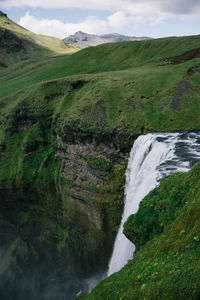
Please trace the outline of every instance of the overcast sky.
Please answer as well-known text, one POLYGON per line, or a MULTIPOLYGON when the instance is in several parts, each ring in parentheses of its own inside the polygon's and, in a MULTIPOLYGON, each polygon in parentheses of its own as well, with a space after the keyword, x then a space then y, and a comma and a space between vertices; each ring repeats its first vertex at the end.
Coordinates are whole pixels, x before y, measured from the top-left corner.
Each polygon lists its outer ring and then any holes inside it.
POLYGON ((19 24, 36 33, 51 35, 63 38, 80 30, 89 33, 102 34, 116 32, 123 34, 134 36, 140 36, 161 37, 170 36, 191 35, 200 33, 200 0, 0 0, 0 10, 8 14, 8 17, 19 24))

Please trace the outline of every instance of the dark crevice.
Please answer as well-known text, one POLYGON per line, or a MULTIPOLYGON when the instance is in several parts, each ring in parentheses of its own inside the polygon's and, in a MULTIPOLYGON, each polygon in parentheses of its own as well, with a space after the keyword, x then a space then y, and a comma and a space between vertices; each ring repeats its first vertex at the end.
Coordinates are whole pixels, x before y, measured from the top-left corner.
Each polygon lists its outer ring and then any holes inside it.
POLYGON ((186 62, 186 61, 191 60, 197 58, 199 58, 200 56, 200 48, 196 48, 198 49, 194 49, 186 52, 178 56, 176 56, 169 58, 168 59, 169 62, 174 65, 186 62))

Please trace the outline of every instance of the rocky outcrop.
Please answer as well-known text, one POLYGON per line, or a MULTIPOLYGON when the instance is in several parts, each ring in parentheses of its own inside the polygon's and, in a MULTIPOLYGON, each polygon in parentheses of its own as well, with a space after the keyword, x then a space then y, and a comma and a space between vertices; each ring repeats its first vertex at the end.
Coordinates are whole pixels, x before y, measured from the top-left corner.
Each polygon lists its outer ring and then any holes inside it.
POLYGON ((103 224, 103 218, 100 206, 99 207, 100 191, 109 184, 109 180, 107 178, 108 174, 114 170, 116 165, 123 165, 126 161, 125 155, 119 152, 121 151, 116 151, 115 147, 111 144, 110 147, 102 142, 97 145, 95 141, 83 143, 77 140, 72 143, 65 143, 60 136, 57 136, 57 143, 58 147, 56 157, 61 160, 61 169, 60 176, 66 181, 65 190, 65 195, 63 198, 66 203, 70 201, 74 209, 79 210, 87 216, 90 222, 92 222, 101 231, 103 224))

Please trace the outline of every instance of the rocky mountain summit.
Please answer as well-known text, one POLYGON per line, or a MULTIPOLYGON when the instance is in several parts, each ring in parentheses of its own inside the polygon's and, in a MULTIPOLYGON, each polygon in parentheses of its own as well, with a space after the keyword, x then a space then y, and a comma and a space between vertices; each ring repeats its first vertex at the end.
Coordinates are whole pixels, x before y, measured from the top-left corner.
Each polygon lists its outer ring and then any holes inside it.
POLYGON ((63 40, 66 44, 77 45, 75 46, 85 47, 94 46, 106 43, 110 43, 126 41, 142 40, 151 39, 148 37, 131 37, 123 35, 117 34, 119 33, 106 34, 102 35, 88 34, 81 31, 79 31, 74 34, 67 37, 64 39, 63 40))

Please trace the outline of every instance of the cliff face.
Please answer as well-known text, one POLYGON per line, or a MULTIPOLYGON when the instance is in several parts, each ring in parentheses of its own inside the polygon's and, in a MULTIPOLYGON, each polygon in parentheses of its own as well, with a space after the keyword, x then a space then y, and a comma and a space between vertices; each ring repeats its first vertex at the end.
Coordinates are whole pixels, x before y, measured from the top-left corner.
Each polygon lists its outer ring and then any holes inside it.
POLYGON ((108 139, 105 143, 100 138, 97 142, 95 138, 90 132, 81 133, 75 128, 69 133, 61 134, 57 132, 57 125, 50 111, 38 109, 37 105, 32 111, 32 103, 27 101, 16 106, 8 118, 1 118, 2 137, 0 150, 1 178, 0 202, 1 208, 1 253, 3 263, 0 274, 1 282, 1 298, 9 294, 5 287, 10 282, 13 287, 12 293, 22 293, 24 290, 38 297, 43 285, 48 290, 54 277, 56 278, 53 287, 56 291, 62 280, 68 281, 68 285, 62 288, 63 293, 68 294, 72 291, 79 291, 82 279, 95 273, 105 270, 116 229, 115 227, 120 223, 120 218, 123 206, 123 193, 125 166, 127 155, 115 147, 108 139), (15 279, 19 277, 19 282, 15 279))
POLYGON ((126 161, 125 157, 111 145, 107 144, 107 145, 102 142, 98 144, 94 141, 82 143, 78 140, 74 140, 74 143, 64 143, 59 136, 57 136, 58 150, 56 155, 61 161, 61 177, 67 182, 66 191, 66 202, 71 202, 74 206, 87 215, 89 220, 99 229, 102 229, 103 225, 100 204, 100 192, 104 190, 105 186, 107 186, 109 182, 108 175, 112 176, 112 173, 116 166, 124 165, 126 161))

